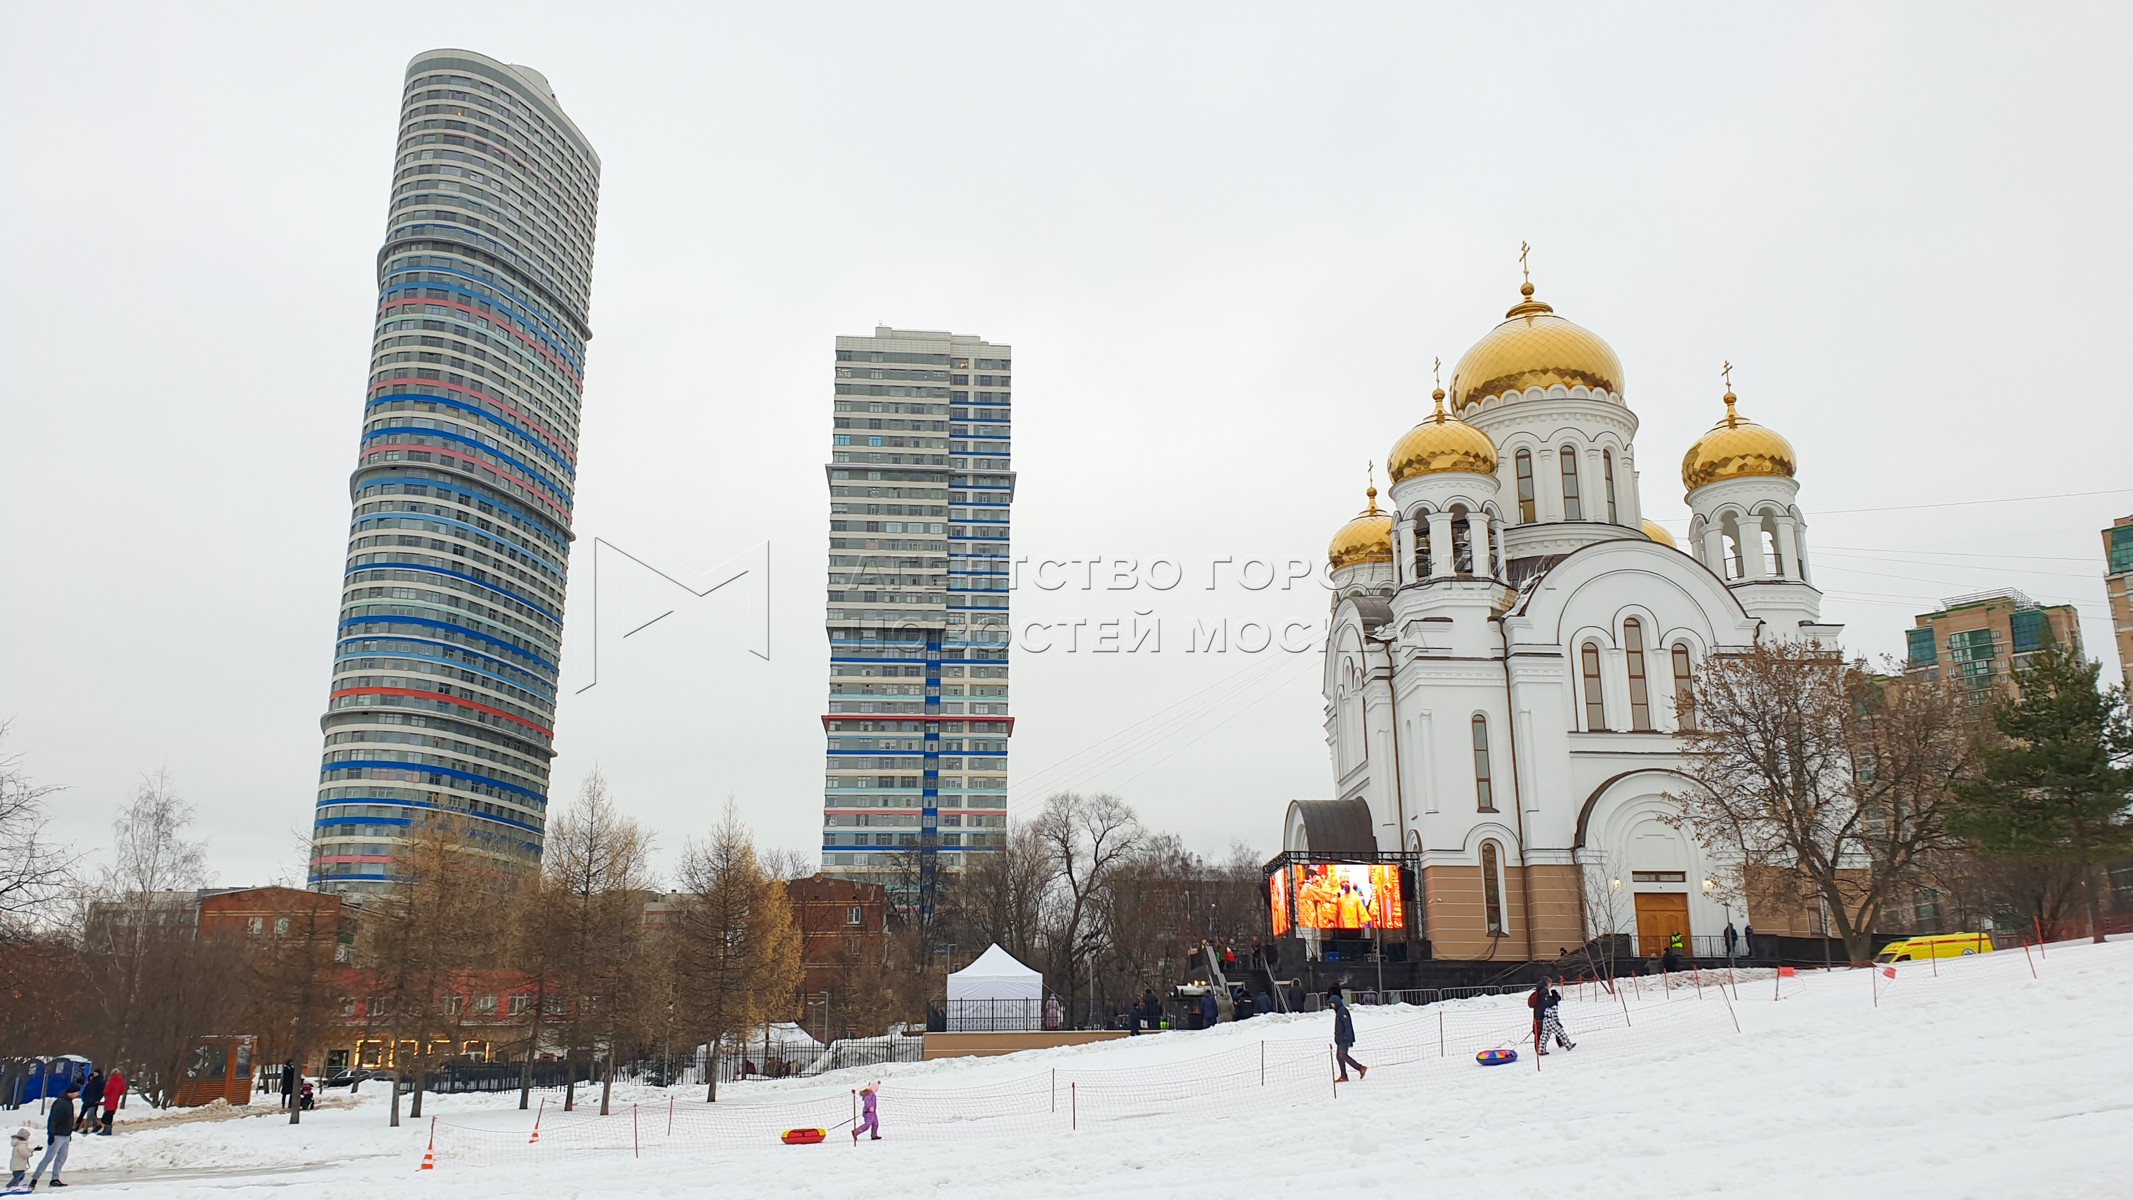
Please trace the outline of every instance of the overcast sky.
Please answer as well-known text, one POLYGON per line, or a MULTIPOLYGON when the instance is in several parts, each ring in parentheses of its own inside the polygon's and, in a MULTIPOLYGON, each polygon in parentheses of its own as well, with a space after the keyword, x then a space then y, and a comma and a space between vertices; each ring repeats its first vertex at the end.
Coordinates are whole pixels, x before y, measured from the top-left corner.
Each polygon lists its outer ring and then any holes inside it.
MULTIPOLYGON (((833 337, 887 324, 970 333, 1014 345, 1017 556, 1178 561, 1186 582, 1167 592, 1023 588, 1016 621, 1161 621, 1155 654, 1046 653, 1015 657, 1014 805, 1024 813, 1054 787, 1111 788, 1198 849, 1275 848, 1284 803, 1330 791, 1314 655, 1185 653, 1195 621, 1321 621, 1324 591, 1205 587, 1216 559, 1320 562, 1328 535, 1359 507, 1365 467, 1427 410, 1432 357, 1453 361, 1515 302, 1521 239, 1542 299, 1611 342, 1625 364, 1646 513, 1684 530, 1680 454, 1720 414, 1718 364, 1730 358, 1743 412, 1793 441, 1826 612, 1858 652, 1899 653, 1910 618, 1946 596, 2007 585, 2080 606, 2087 647, 2115 673, 2097 530, 2133 508, 2133 416, 2115 372, 2127 352, 2133 9, 2123 5, 1560 6, 942 5, 454 5, 12 5, 0 54, 5 176, 0 284, 0 715, 34 775, 60 785, 55 832, 95 847, 142 772, 166 766, 197 809, 223 884, 297 876, 312 809, 402 71, 416 51, 458 45, 541 69, 604 160, 555 797, 598 764, 671 855, 732 796, 768 843, 812 849, 819 825, 826 650, 821 623, 833 337), (625 643, 610 629, 591 691, 590 550, 595 537, 688 575, 737 557, 755 573, 625 643), (761 545, 768 543, 769 662, 748 653, 762 638, 761 545)), ((633 617, 669 604, 619 586, 602 604, 633 617)))

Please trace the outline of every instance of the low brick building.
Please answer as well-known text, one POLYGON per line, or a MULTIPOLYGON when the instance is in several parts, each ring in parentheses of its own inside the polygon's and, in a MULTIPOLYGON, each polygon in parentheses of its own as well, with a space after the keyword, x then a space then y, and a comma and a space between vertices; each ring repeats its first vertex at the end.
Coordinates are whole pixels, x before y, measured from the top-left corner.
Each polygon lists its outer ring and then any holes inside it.
POLYGON ((802 959, 805 975, 801 992, 811 998, 827 992, 833 999, 851 986, 858 973, 881 968, 886 956, 887 890, 882 885, 816 875, 786 884, 795 922, 802 936, 802 959))

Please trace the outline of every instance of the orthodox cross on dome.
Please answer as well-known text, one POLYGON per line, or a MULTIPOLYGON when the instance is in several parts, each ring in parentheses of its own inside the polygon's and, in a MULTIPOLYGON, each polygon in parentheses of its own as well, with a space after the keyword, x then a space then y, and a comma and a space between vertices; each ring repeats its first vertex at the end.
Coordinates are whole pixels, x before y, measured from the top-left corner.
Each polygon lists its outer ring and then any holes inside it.
POLYGON ((1733 368, 1729 360, 1722 363, 1722 369, 1721 374, 1728 392, 1732 391, 1730 381, 1730 373, 1733 368))
POLYGON ((1441 389, 1441 357, 1435 357, 1433 360, 1433 381, 1436 388, 1441 389))
POLYGON ((1519 259, 1524 283, 1530 284, 1530 273, 1528 261, 1528 257, 1530 250, 1530 245, 1522 239, 1519 259))

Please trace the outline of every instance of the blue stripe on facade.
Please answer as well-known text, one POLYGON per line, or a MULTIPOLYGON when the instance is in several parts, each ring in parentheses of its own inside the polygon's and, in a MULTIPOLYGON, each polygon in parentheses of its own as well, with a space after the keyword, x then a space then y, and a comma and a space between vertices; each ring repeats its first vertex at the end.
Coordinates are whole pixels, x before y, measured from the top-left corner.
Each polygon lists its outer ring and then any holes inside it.
POLYGON ((484 451, 528 476, 542 488, 569 507, 572 499, 570 492, 540 469, 477 439, 439 429, 427 429, 409 426, 388 426, 364 433, 359 444, 367 445, 387 435, 404 434, 438 438, 484 451))
MULTIPOLYGON (((378 796, 355 796, 317 800, 315 807, 343 804, 362 803, 434 810, 440 808, 435 803, 426 801, 415 801, 378 796)), ((542 830, 530 824, 492 815, 458 810, 454 810, 460 816, 506 826, 531 833, 540 834, 542 830)))
POLYGON ((494 303, 500 298, 523 311, 502 310, 501 314, 569 362, 579 374, 584 373, 582 351, 573 349, 577 342, 567 332, 556 330, 535 307, 509 289, 469 273, 446 268, 411 266, 387 271, 387 278, 418 272, 445 273, 474 281, 494 290, 486 294, 453 285, 422 281, 400 284, 390 284, 381 290, 381 305, 388 294, 428 287, 440 287, 449 292, 494 303), (557 346, 550 333, 569 339, 573 346, 557 346))
MULTIPOLYGON (((545 701, 552 709, 556 698, 552 691, 545 692, 538 684, 511 679, 491 672, 478 669, 460 661, 423 656, 402 651, 374 650, 338 655, 333 660, 337 667, 358 658, 379 658, 397 661, 433 663, 474 674, 506 686, 523 689, 535 695, 534 703, 545 701)), ((529 703, 513 696, 512 703, 529 703)), ((386 665, 376 670, 391 670, 386 665)))
POLYGON ((519 435, 545 456, 556 462, 563 471, 574 479, 574 469, 566 458, 536 434, 479 406, 448 398, 411 393, 394 393, 375 397, 365 403, 366 411, 381 404, 397 401, 410 400, 452 408, 476 415, 496 425, 519 435))
MULTIPOLYGON (((543 793, 480 774, 432 765, 374 760, 355 760, 322 764, 321 777, 353 769, 382 768, 443 775, 451 778, 468 780, 487 784, 507 791, 539 800, 544 806, 548 797, 543 793)), ((403 781, 379 781, 384 782, 407 782, 403 781)))
POLYGON ((493 530, 484 530, 472 524, 425 513, 409 513, 394 511, 358 516, 353 523, 352 530, 375 522, 413 517, 421 521, 447 525, 470 532, 495 544, 508 547, 521 553, 540 559, 556 577, 552 582, 559 588, 565 586, 566 581, 564 568, 532 544, 519 542, 500 536, 493 530))
MULTIPOLYGON (((548 528, 562 530, 564 535, 557 538, 563 553, 567 554, 569 524, 550 518, 544 518, 516 507, 506 500, 485 496, 477 499, 479 503, 488 504, 500 510, 548 528)), ((366 488, 389 483, 410 484, 431 488, 445 488, 458 492, 466 491, 457 480, 443 481, 417 477, 395 476, 380 476, 364 480, 360 486, 366 488)), ((379 464, 403 467, 407 464, 379 464)))
POLYGON ((358 572, 382 569, 403 569, 420 571, 462 580, 509 598, 538 612, 560 627, 562 619, 546 608, 505 588, 475 578, 467 574, 410 562, 387 561, 353 565, 344 570, 344 579, 358 572))
POLYGON ((367 615, 341 620, 340 627, 345 629, 360 625, 391 623, 402 623, 432 628, 449 629, 516 652, 554 673, 558 670, 555 664, 510 642, 455 623, 411 616, 367 615))

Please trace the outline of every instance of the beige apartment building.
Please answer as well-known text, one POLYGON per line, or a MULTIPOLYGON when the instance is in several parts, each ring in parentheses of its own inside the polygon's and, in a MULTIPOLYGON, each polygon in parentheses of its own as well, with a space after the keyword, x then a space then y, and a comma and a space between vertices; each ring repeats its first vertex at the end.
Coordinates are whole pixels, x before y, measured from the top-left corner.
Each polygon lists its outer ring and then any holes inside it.
POLYGON ((1913 629, 1907 630, 1906 674, 1918 679, 1958 678, 1974 687, 2007 684, 2015 667, 2046 646, 2058 645, 2078 655, 2083 652, 2077 613, 2072 605, 2043 605, 2014 589, 2005 589, 1949 598, 1939 611, 1917 615, 1913 629))
POLYGON ((2133 689, 2133 514, 2117 519, 2111 526, 2101 531, 2106 554, 2106 588, 2115 643, 2123 677, 2129 689, 2133 689))

